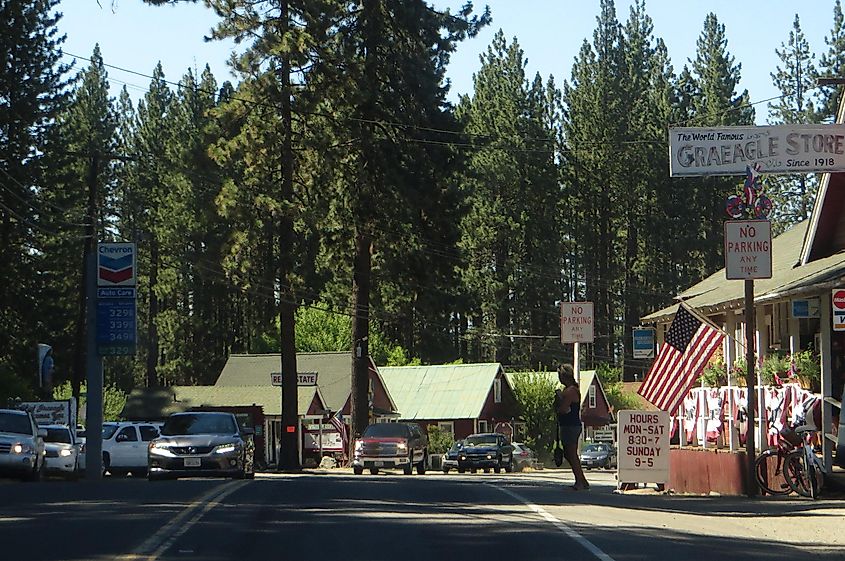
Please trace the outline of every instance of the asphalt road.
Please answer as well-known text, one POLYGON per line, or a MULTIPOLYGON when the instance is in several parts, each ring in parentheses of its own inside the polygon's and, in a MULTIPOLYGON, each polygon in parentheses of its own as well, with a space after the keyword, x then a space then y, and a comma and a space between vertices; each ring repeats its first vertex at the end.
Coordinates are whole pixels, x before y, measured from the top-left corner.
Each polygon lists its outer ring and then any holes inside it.
POLYGON ((255 481, 185 480, 150 483, 129 478, 77 483, 54 481, 35 484, 0 481, 0 559, 53 560, 235 560, 340 559, 352 561, 493 560, 503 559, 592 561, 675 560, 816 559, 826 561, 845 559, 841 522, 845 517, 842 501, 759 500, 615 494, 612 474, 591 472, 592 489, 588 492, 565 491, 566 474, 548 470, 529 474, 404 475, 391 473, 357 476, 348 473, 280 475, 259 475, 255 481))

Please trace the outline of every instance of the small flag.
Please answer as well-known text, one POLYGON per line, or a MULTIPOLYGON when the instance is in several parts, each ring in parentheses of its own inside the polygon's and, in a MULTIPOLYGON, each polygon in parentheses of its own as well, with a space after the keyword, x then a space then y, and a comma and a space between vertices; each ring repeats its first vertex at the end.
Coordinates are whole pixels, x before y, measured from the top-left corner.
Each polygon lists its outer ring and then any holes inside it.
POLYGON ((638 392, 643 397, 659 409, 670 412, 675 411, 684 397, 689 391, 715 351, 723 341, 723 333, 695 317, 682 304, 678 309, 657 357, 638 392))
POLYGON ((343 419, 342 413, 338 412, 330 417, 329 421, 332 425, 340 434, 344 452, 344 456, 348 448, 348 434, 346 426, 343 419))

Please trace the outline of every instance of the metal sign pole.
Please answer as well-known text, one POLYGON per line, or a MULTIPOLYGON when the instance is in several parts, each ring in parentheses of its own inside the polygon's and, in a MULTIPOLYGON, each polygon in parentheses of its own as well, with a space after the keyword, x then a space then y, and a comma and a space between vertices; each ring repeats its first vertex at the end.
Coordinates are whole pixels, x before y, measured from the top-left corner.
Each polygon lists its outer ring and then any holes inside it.
POLYGON ((746 464, 747 496, 752 497, 758 495, 758 490, 756 482, 755 465, 756 454, 754 425, 755 421, 756 384, 755 363, 755 336, 754 331, 756 324, 754 301, 754 279, 747 279, 745 283, 745 310, 746 344, 746 362, 747 409, 748 427, 746 441, 746 464))

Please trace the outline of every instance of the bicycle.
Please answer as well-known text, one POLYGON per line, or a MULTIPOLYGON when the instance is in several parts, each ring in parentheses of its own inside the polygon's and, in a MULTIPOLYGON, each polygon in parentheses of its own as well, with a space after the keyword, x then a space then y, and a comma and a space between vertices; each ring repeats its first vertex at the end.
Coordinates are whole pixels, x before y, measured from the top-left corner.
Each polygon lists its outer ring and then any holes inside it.
POLYGON ((811 441, 812 433, 819 432, 805 425, 794 428, 794 432, 800 440, 800 444, 797 449, 789 453, 786 458, 787 472, 789 476, 787 480, 792 490, 806 498, 817 499, 824 482, 824 465, 814 451, 811 441))
MULTIPOLYGON (((794 432, 784 428, 779 435, 777 446, 766 450, 759 454, 755 460, 755 472, 756 480, 761 489, 772 495, 788 495, 794 491, 790 482, 792 478, 788 468, 788 459, 797 449, 801 441, 794 432), (775 460, 775 470, 771 473, 769 467, 771 458, 775 460)), ((792 458, 789 462, 795 462, 792 458)))

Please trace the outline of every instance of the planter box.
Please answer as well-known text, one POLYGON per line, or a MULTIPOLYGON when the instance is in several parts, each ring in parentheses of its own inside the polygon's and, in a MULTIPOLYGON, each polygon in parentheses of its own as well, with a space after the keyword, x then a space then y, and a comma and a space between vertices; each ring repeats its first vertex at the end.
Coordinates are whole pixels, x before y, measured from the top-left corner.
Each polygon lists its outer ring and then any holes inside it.
POLYGON ((746 456, 745 451, 738 451, 732 452, 725 450, 673 447, 670 451, 670 481, 668 487, 678 493, 707 494, 714 492, 724 495, 744 495, 746 491, 746 456))

